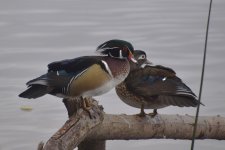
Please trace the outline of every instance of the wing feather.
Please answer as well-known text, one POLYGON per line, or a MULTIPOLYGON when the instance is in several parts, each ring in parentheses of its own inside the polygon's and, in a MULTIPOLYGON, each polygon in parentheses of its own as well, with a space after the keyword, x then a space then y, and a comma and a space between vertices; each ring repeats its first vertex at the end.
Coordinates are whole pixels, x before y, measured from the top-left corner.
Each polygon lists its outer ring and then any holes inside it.
POLYGON ((197 106, 199 103, 196 96, 192 91, 180 78, 176 76, 176 74, 172 69, 162 66, 157 65, 159 66, 145 66, 145 68, 140 68, 131 73, 126 80, 127 85, 128 89, 137 95, 144 97, 147 99, 152 100, 154 96, 158 104, 159 103, 162 106, 168 105, 167 106, 171 105, 183 107, 184 106, 197 106))

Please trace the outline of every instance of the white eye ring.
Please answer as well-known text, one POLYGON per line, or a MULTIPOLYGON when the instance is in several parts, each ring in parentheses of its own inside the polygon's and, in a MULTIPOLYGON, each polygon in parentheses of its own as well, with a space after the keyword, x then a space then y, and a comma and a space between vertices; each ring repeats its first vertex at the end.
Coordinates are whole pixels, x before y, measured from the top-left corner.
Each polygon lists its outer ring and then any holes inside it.
POLYGON ((140 55, 142 56, 139 56, 138 60, 142 59, 146 59, 146 56, 144 55, 140 55))

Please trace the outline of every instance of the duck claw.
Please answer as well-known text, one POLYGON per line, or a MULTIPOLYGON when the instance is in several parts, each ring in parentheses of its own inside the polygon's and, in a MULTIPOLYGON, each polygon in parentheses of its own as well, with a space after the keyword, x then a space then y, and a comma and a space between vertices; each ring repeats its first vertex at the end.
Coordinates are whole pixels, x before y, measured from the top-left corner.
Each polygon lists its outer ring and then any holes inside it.
POLYGON ((147 114, 153 118, 158 114, 157 111, 157 109, 155 109, 152 111, 154 112, 147 114))
POLYGON ((142 112, 138 114, 135 114, 139 117, 144 117, 148 114, 142 112))
POLYGON ((136 115, 140 117, 145 117, 147 115, 144 111, 144 104, 141 105, 141 110, 139 114, 136 115))
POLYGON ((82 98, 82 102, 81 106, 85 112, 86 111, 89 115, 90 119, 96 118, 94 117, 96 116, 91 115, 94 113, 90 111, 92 111, 92 107, 93 105, 90 99, 86 98, 82 98))

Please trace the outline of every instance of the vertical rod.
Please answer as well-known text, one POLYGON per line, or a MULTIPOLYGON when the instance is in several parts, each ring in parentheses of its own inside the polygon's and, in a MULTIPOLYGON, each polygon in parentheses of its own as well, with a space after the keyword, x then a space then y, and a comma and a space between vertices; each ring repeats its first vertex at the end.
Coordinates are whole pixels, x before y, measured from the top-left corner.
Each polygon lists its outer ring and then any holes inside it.
POLYGON ((207 25, 205 39, 204 53, 203 60, 202 70, 201 79, 200 87, 199 96, 199 105, 197 107, 195 121, 193 133, 191 146, 191 150, 194 150, 194 146, 195 138, 197 127, 199 112, 201 101, 202 90, 204 77, 205 64, 206 58, 207 47, 208 39, 209 24, 210 22, 211 9, 212 5, 212 0, 210 0, 209 9, 208 16, 207 25))

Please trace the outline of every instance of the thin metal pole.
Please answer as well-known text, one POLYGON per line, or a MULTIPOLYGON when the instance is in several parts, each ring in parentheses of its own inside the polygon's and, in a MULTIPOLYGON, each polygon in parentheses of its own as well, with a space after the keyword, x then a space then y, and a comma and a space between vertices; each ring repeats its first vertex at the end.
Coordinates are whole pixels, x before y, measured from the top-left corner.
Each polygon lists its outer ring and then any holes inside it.
POLYGON ((208 38, 209 25, 210 21, 211 10, 212 4, 212 0, 210 0, 209 10, 208 15, 207 25, 205 39, 204 53, 203 60, 202 70, 201 79, 200 85, 199 98, 199 105, 197 107, 195 121, 193 133, 191 146, 191 150, 194 150, 194 146, 195 138, 197 127, 199 112, 201 100, 202 91, 204 76, 205 65, 206 57, 207 48, 208 38))

